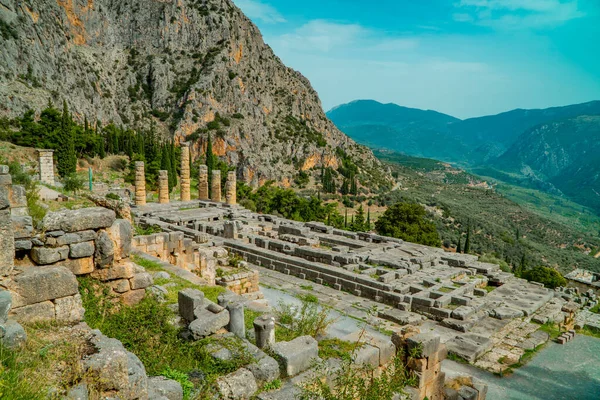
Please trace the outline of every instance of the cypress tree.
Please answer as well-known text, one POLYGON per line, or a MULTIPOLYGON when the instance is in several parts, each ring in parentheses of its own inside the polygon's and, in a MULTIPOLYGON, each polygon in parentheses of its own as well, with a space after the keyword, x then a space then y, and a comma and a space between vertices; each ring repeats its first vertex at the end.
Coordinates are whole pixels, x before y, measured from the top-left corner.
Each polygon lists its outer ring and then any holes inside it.
POLYGON ((209 134, 207 139, 206 158, 206 163, 208 170, 208 181, 209 195, 213 196, 212 195, 211 191, 212 185, 212 172, 215 167, 215 160, 212 147, 212 139, 210 134, 209 134))
POLYGON ((461 237, 459 235, 458 242, 456 252, 457 253, 462 253, 461 241, 461 237))
POLYGON ((75 153, 74 140, 71 128, 72 121, 68 109, 66 101, 63 101, 63 110, 58 135, 58 140, 56 152, 57 162, 57 168, 60 176, 65 177, 76 172, 77 159, 75 153))
POLYGON ((371 221, 370 212, 370 208, 368 208, 366 224, 367 224, 367 228, 369 229, 366 230, 371 230, 371 221))
POLYGON ((173 141, 170 141, 167 147, 169 151, 168 152, 170 159, 169 180, 172 184, 170 182, 170 190, 176 186, 177 186, 178 182, 177 159, 176 152, 176 148, 173 141))
POLYGON ((344 226, 346 229, 348 225, 348 211, 346 207, 345 211, 344 226))
POLYGON ((471 233, 470 222, 467 229, 467 233, 464 248, 464 252, 465 254, 469 254, 470 250, 470 235, 471 233))
POLYGON ((169 144, 164 144, 161 153, 161 169, 168 171, 168 183, 169 193, 171 192, 174 186, 171 175, 172 171, 171 164, 171 157, 170 152, 171 152, 169 144))

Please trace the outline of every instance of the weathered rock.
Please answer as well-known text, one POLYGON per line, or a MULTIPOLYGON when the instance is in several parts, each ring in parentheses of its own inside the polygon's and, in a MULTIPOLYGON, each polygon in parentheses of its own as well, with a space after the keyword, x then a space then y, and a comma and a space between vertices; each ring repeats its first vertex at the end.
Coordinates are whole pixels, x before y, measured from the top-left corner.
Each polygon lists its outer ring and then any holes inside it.
POLYGON ((212 335, 228 325, 230 317, 228 311, 224 310, 219 313, 213 313, 205 309, 201 308, 199 312, 197 308, 195 314, 199 317, 189 324, 189 329, 196 340, 212 335))
POLYGON ((94 271, 94 260, 92 256, 88 257, 73 259, 67 259, 60 264, 69 269, 74 275, 81 275, 88 274, 94 271))
POLYGON ((27 335, 24 329, 20 324, 13 320, 8 320, 3 326, 4 333, 0 339, 2 345, 10 349, 16 349, 24 345, 27 339, 27 335))
POLYGON ((145 295, 145 289, 139 289, 135 290, 132 290, 123 294, 121 297, 121 300, 123 304, 130 306, 137 304, 141 301, 142 301, 145 295))
POLYGON ((74 258, 80 258, 94 256, 95 248, 93 240, 88 242, 72 244, 71 243, 70 248, 69 257, 74 258))
POLYGON ((130 279, 131 289, 144 289, 152 285, 153 284, 153 280, 152 276, 148 273, 137 273, 130 279))
POLYGON ((228 400, 246 400, 251 398, 255 394, 258 388, 256 381, 252 373, 248 370, 244 368, 241 368, 230 374, 220 378, 215 382, 221 399, 228 400))
POLYGON ((48 231, 61 230, 65 232, 75 232, 89 230, 94 230, 111 227, 117 217, 114 211, 100 207, 92 207, 76 210, 63 210, 56 212, 49 212, 43 219, 41 225, 42 230, 48 231))
POLYGON ((183 318, 190 322, 196 319, 194 312, 195 309, 202 306, 204 301, 204 293, 198 290, 194 289, 184 289, 178 293, 178 297, 179 313, 183 318))
POLYGON ((110 266, 113 264, 115 257, 115 250, 114 243, 109 235, 106 231, 102 230, 98 234, 95 244, 95 263, 98 268, 105 268, 110 266))
POLYGON ((183 400, 183 390, 181 385, 179 382, 160 376, 148 378, 148 399, 165 400, 183 400))
POLYGON ((15 239, 25 239, 33 237, 33 224, 31 216, 12 216, 13 234, 15 239))
MULTIPOLYGON (((301 336, 289 342, 278 342, 271 346, 271 348, 281 364, 287 376, 294 376, 310 368, 315 362, 319 361, 318 352, 318 344, 316 340, 309 336, 301 336)), ((377 364, 380 358, 377 355, 377 364)))
POLYGON ((3 190, 0 189, 0 276, 9 274, 12 270, 14 266, 14 261, 15 247, 13 233, 13 227, 11 217, 10 209, 1 209, 1 208, 5 201, 7 208, 9 205, 7 197, 3 190))
POLYGON ((109 284, 115 292, 119 293, 123 293, 128 291, 131 289, 130 285, 130 281, 127 279, 118 279, 120 280, 111 281, 109 284))
POLYGON ((61 246, 68 245, 96 240, 97 236, 96 232, 92 230, 85 231, 73 233, 67 233, 56 238, 56 245, 61 246))
POLYGON ((75 294, 77 295, 57 299, 54 301, 55 309, 56 320, 60 322, 76 323, 82 321, 84 317, 85 309, 83 308, 82 301, 80 294, 75 294))
POLYGON ((14 244, 15 248, 15 251, 18 251, 31 250, 33 246, 33 244, 31 240, 15 240, 14 244))
POLYGON ((8 313, 11 308, 12 304, 12 298, 9 292, 4 290, 0 290, 0 325, 6 322, 8 317, 8 313))
POLYGON ((422 333, 415 335, 408 338, 407 341, 408 354, 412 356, 412 352, 417 353, 415 358, 429 357, 438 351, 440 346, 440 336, 433 333, 422 333))
POLYGON ((38 322, 49 322, 55 320, 55 309, 54 304, 50 301, 44 301, 42 302, 12 309, 11 314, 16 321, 25 324, 32 324, 38 322))
POLYGON ((73 273, 66 268, 61 266, 53 266, 51 267, 35 267, 25 268, 22 273, 14 278, 15 285, 14 290, 19 296, 19 303, 13 306, 23 306, 64 297, 72 296, 78 293, 78 283, 73 273))
POLYGON ((133 229, 131 224, 129 221, 122 219, 118 219, 106 231, 113 242, 114 246, 114 258, 116 262, 130 256, 133 236, 133 229))
POLYGON ((101 269, 97 269, 92 272, 91 276, 96 279, 103 281, 107 281, 119 279, 128 279, 134 277, 134 267, 132 263, 121 263, 123 264, 116 265, 110 268, 101 269))
POLYGON ((108 338, 99 331, 95 329, 94 335, 91 341, 98 351, 85 359, 83 363, 85 372, 92 378, 96 391, 105 392, 119 392, 110 396, 122 399, 141 399, 148 398, 148 389, 147 378, 144 367, 140 360, 132 353, 128 352, 118 340, 108 338))
POLYGON ((87 400, 89 399, 88 388, 87 384, 84 382, 80 382, 80 383, 74 386, 70 389, 69 390, 66 396, 66 400, 87 400))
POLYGON ((67 259, 69 254, 69 246, 63 246, 55 248, 47 247, 34 247, 30 254, 32 259, 36 264, 40 265, 44 265, 53 264, 59 261, 67 259))

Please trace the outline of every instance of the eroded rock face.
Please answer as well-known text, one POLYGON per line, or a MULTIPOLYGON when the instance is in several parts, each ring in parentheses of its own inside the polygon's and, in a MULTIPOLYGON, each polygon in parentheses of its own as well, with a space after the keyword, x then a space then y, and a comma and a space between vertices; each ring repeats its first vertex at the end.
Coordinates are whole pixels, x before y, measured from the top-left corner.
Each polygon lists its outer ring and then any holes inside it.
POLYGON ((18 307, 71 296, 78 294, 78 283, 73 273, 66 268, 61 266, 51 267, 37 267, 25 268, 21 274, 17 275, 14 279, 14 290, 18 295, 18 304, 13 304, 13 307, 18 307))
POLYGON ((106 228, 110 227, 115 221, 116 215, 114 211, 100 207, 93 207, 77 210, 63 210, 56 212, 49 212, 42 221, 41 229, 48 232, 55 231, 63 231, 67 233, 106 228))
MULTIPOLYGON (((23 8, 15 1, 3 1, 3 18, 15 31, 16 37, 4 38, 0 61, 0 74, 9 83, 0 87, 0 115, 18 116, 30 107, 38 111, 46 107, 49 97, 57 104, 64 98, 77 119, 87 116, 106 124, 111 120, 118 126, 132 126, 142 115, 154 111, 166 112, 166 120, 155 119, 158 130, 166 135, 172 122, 175 127, 175 138, 180 142, 215 119, 217 114, 228 121, 219 123, 223 135, 213 136, 213 149, 216 154, 239 166, 238 177, 255 184, 274 178, 289 185, 300 167, 305 170, 322 165, 337 167, 341 162, 334 149, 342 147, 365 169, 379 164, 370 151, 356 144, 336 128, 326 117, 317 94, 307 79, 299 73, 283 65, 281 61, 263 41, 259 31, 230 0, 133 1, 124 3, 105 0, 83 2, 40 0, 23 8), (30 82, 24 82, 18 76, 27 76, 30 82)), ((192 141, 191 152, 193 158, 206 146, 206 133, 192 141)))

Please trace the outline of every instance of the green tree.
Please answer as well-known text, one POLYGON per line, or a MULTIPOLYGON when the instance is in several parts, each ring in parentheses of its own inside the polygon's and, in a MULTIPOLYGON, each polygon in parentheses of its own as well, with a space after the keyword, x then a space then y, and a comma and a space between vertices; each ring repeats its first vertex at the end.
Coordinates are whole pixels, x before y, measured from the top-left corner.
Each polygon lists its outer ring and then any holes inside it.
POLYGON ((368 208, 366 224, 367 226, 367 230, 371 230, 371 223, 370 208, 368 208))
POLYGON ((171 178, 172 169, 171 164, 171 154, 170 156, 171 150, 169 144, 164 144, 161 151, 161 170, 164 170, 168 172, 168 184, 169 192, 171 192, 175 185, 171 178))
POLYGON ((553 289, 562 286, 566 286, 567 282, 565 278, 556 270, 552 268, 543 266, 537 266, 523 272, 522 277, 528 280, 544 284, 545 287, 553 289))
POLYGON ((456 252, 457 253, 462 253, 461 241, 461 237, 459 235, 458 242, 456 252))
POLYGON ((367 225, 365 219, 364 210, 362 205, 360 205, 353 220, 352 224, 350 228, 352 231, 359 232, 364 232, 368 230, 367 225))
POLYGON ((75 153, 74 140, 72 132, 72 120, 68 110, 68 106, 65 100, 63 103, 63 111, 60 125, 57 137, 57 145, 56 149, 57 167, 60 176, 64 178, 65 177, 76 172, 77 159, 75 153))
POLYGON ((206 155, 206 163, 208 171, 208 183, 209 195, 212 195, 211 191, 212 185, 212 172, 215 167, 216 162, 212 146, 212 139, 210 134, 208 134, 207 142, 206 155))
POLYGON ((468 224, 467 231, 466 240, 465 238, 464 252, 465 254, 469 254, 470 250, 470 240, 471 230, 470 221, 468 224))
POLYGON ((376 221, 375 226, 378 233, 384 235, 402 239, 407 241, 436 247, 440 246, 440 238, 434 223, 427 219, 424 207, 416 203, 398 202, 388 208, 382 216, 376 221))

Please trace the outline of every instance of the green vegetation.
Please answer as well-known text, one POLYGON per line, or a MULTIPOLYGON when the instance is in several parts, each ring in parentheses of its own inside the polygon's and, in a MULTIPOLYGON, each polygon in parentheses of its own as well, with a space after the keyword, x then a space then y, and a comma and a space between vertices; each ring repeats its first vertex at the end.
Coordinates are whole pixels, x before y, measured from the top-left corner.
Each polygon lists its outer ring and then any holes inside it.
POLYGON ((301 303, 300 307, 287 303, 280 302, 276 308, 275 312, 279 325, 276 334, 278 340, 289 341, 301 336, 310 336, 317 338, 325 333, 328 327, 334 320, 329 318, 327 309, 319 306, 318 299, 312 295, 308 294, 303 296, 299 296, 301 303))
MULTIPOLYGON (((25 173, 20 163, 16 162, 8 163, 9 167, 9 172, 11 175, 13 184, 23 185, 26 191, 27 206, 29 214, 32 218, 34 225, 39 224, 45 215, 47 211, 40 203, 39 190, 37 181, 32 179, 31 175, 25 173)), ((4 163, 7 161, 0 157, 0 163, 4 163)))
POLYGON ((206 350, 206 346, 216 340, 210 338, 198 341, 185 341, 179 337, 179 330, 170 321, 174 315, 167 305, 159 302, 149 295, 137 305, 131 307, 118 305, 111 299, 109 290, 88 278, 80 278, 79 282, 83 305, 86 310, 85 319, 90 327, 101 330, 106 336, 120 340, 127 349, 138 356, 151 376, 164 374, 181 382, 190 394, 192 390, 188 382, 194 383, 195 398, 210 398, 212 391, 212 384, 217 377, 234 371, 252 361, 251 356, 240 350, 241 346, 233 341, 219 343, 239 353, 230 361, 215 360, 206 350), (189 373, 199 371, 206 375, 206 380, 201 382, 191 379, 189 373))
POLYGON ((528 280, 541 283, 546 287, 553 289, 562 286, 566 286, 567 280, 556 270, 552 268, 541 266, 537 266, 530 269, 523 271, 519 276, 528 280))
POLYGON ((162 230, 159 226, 155 225, 144 226, 136 225, 135 226, 135 235, 137 236, 141 236, 150 235, 162 232, 162 230))
POLYGON ((265 392, 279 389, 282 385, 282 383, 280 379, 275 379, 275 380, 268 382, 263 385, 262 390, 263 391, 265 392))
POLYGON ((362 347, 363 343, 359 342, 350 342, 342 340, 338 338, 332 338, 328 339, 324 339, 319 342, 319 357, 324 360, 332 358, 348 359, 354 351, 362 347))
MULTIPOLYGON (((392 205, 400 201, 417 203, 426 206, 428 219, 435 224, 444 248, 456 247, 460 239, 464 245, 468 226, 470 226, 470 253, 490 256, 505 262, 503 269, 514 269, 521 266, 542 265, 558 268, 563 273, 575 268, 583 268, 594 271, 600 271, 600 259, 595 259, 588 254, 589 249, 600 248, 598 229, 600 218, 581 213, 579 219, 538 212, 530 208, 524 207, 507 198, 502 191, 497 191, 478 177, 435 160, 419 159, 388 152, 375 152, 397 177, 402 189, 380 195, 377 199, 378 205, 392 205)), ((540 208, 546 207, 549 196, 540 204, 540 208)), ((574 207, 570 213, 576 214, 574 207)))
POLYGON ((425 218, 426 214, 425 210, 421 205, 414 203, 399 202, 389 207, 381 217, 376 221, 375 226, 378 233, 384 235, 402 239, 407 241, 436 247, 440 245, 439 235, 435 225, 430 221, 425 218))
POLYGON ((366 365, 359 365, 353 364, 349 357, 344 358, 340 368, 329 385, 323 378, 327 372, 317 373, 317 377, 304 385, 299 400, 345 400, 368 399, 391 400, 396 393, 402 393, 406 386, 415 384, 416 378, 410 375, 404 367, 402 354, 397 354, 390 365, 378 375, 374 373, 373 367, 366 365))

